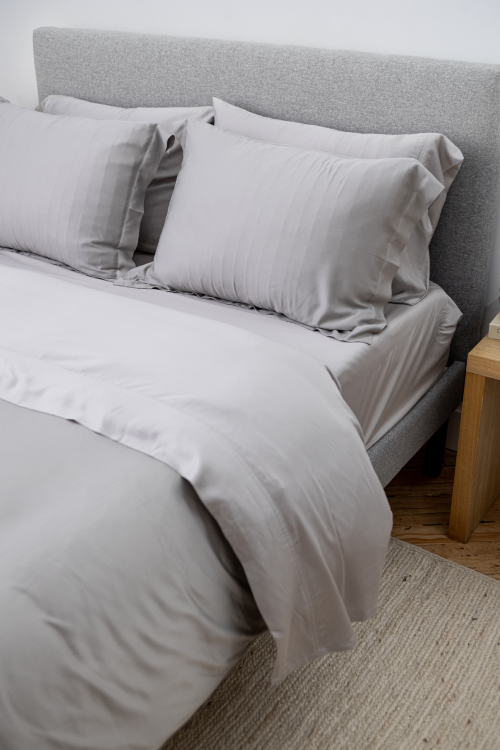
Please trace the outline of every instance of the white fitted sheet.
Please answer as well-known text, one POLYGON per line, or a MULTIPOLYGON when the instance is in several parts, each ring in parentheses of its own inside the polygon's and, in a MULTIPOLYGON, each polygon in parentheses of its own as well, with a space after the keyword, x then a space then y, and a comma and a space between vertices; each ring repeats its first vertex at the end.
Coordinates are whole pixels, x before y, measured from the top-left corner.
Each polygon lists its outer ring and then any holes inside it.
POLYGON ((106 281, 89 277, 35 257, 0 249, 0 265, 21 266, 109 293, 129 297, 222 322, 248 330, 297 349, 324 363, 338 383, 344 398, 358 419, 363 430, 366 447, 370 447, 395 425, 439 378, 446 367, 450 343, 461 315, 456 305, 440 287, 432 283, 426 297, 415 306, 388 304, 385 309, 388 324, 385 330, 375 336, 371 345, 338 341, 279 318, 249 309, 182 294, 177 294, 160 290, 138 289, 115 286, 106 281))

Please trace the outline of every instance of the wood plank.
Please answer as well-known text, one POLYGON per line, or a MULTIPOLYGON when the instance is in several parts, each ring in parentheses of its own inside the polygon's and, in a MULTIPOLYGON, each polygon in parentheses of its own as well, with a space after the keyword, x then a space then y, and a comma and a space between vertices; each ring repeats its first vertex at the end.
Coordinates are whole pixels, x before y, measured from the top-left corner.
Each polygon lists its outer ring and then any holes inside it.
MULTIPOLYGON (((448 529, 446 515, 450 508, 453 485, 452 479, 431 484, 427 484, 423 476, 420 483, 417 472, 415 484, 403 486, 391 484, 385 489, 394 515, 393 536, 417 545, 444 558, 478 571, 500 581, 500 496, 496 501, 470 539, 466 544, 454 541, 447 535, 448 529)), ((409 468, 415 469, 419 460, 422 464, 423 452, 419 451, 421 457, 415 456, 409 468)), ((447 450, 447 457, 453 460, 457 454, 447 450)))
MULTIPOLYGON (((448 524, 451 505, 451 495, 434 497, 422 496, 415 496, 410 495, 406 496, 394 496, 390 498, 390 504, 394 514, 401 513, 421 513, 443 512, 447 514, 447 522, 448 524)), ((495 518, 493 520, 500 520, 495 518)))
POLYGON ((452 560, 463 560, 467 559, 474 560, 480 559, 495 562, 500 566, 500 540, 489 541, 489 542, 470 541, 464 545, 457 543, 450 545, 443 545, 436 543, 421 545, 433 553, 435 548, 439 550, 438 554, 452 560))
POLYGON ((452 481, 454 476, 454 466, 444 466, 442 471, 438 478, 434 478, 422 475, 421 468, 405 468, 400 471, 391 484, 409 485, 419 483, 419 485, 426 484, 437 484, 448 481, 452 481))
POLYGON ((434 509, 408 509, 404 508, 397 510, 392 505, 393 513, 393 520, 394 526, 406 526, 408 527, 418 525, 424 528, 428 526, 441 525, 448 526, 449 522, 449 509, 438 511, 434 509))
MULTIPOLYGON (((495 503, 485 516, 483 520, 479 526, 486 522, 493 522, 500 523, 500 508, 497 508, 497 503, 495 503)), ((471 537, 472 540, 474 538, 474 534, 471 537)))
POLYGON ((468 355, 467 366, 467 372, 472 373, 489 378, 500 379, 500 341, 485 337, 479 343, 468 355))
POLYGON ((475 570, 498 580, 500 580, 500 544, 496 543, 497 551, 490 554, 482 552, 475 554, 460 554, 455 545, 437 544, 421 545, 423 549, 427 550, 442 557, 475 570))
POLYGON ((415 484, 406 486, 387 486, 385 490, 387 497, 418 497, 422 496, 431 497, 443 497, 449 495, 450 499, 450 509, 451 507, 451 495, 453 482, 421 486, 415 484))
MULTIPOLYGON (((424 526, 436 524, 435 523, 448 525, 449 521, 449 503, 441 503, 435 506, 432 502, 435 498, 429 498, 430 502, 425 504, 419 502, 416 506, 410 506, 402 502, 394 504, 391 497, 390 503, 394 518, 394 523, 398 525, 420 525, 424 526)), ((476 533, 485 533, 485 525, 492 529, 496 528, 500 529, 500 509, 496 509, 488 513, 470 538, 471 540, 475 539, 476 533)))
POLYGON ((409 490, 408 495, 415 495, 424 494, 427 496, 433 496, 437 497, 448 494, 452 491, 453 481, 451 481, 432 484, 428 484, 425 486, 413 485, 409 490))
MULTIPOLYGON (((399 524, 393 527, 393 536, 413 544, 420 546, 434 542, 442 544, 450 544, 454 545, 459 544, 448 536, 448 524, 433 524, 423 525, 415 524, 406 526, 399 524)), ((485 542, 494 541, 500 537, 500 524, 491 524, 485 523, 479 525, 473 537, 471 537, 474 541, 485 542)))
POLYGON ((430 543, 449 544, 454 544, 456 543, 447 536, 448 528, 448 523, 441 525, 430 525, 426 527, 418 525, 414 525, 409 527, 399 526, 394 525, 392 535, 399 539, 418 546, 423 546, 430 543))
POLYGON ((467 372, 456 471, 449 530, 450 536, 457 541, 465 542, 500 494, 500 380, 495 380, 467 372))
POLYGON ((409 495, 411 490, 413 489, 413 486, 403 486, 399 487, 399 486, 394 487, 391 485, 389 485, 384 488, 385 494, 386 492, 387 497, 409 495))

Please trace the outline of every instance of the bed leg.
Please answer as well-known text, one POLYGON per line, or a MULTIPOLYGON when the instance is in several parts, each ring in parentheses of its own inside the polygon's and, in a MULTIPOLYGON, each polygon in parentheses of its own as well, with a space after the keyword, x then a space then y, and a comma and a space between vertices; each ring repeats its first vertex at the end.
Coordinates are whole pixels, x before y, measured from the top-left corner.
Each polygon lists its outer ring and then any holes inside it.
POLYGON ((427 442, 426 444, 422 474, 436 479, 442 472, 448 424, 448 419, 434 434, 427 442))

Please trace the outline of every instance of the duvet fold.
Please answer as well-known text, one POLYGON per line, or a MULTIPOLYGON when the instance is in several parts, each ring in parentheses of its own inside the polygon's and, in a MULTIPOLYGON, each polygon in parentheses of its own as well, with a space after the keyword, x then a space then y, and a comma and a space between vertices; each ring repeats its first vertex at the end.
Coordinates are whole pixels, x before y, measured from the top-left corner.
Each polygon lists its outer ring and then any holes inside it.
POLYGON ((3 268, 0 289, 0 398, 15 404, 75 421, 91 430, 169 465, 192 484, 203 504, 215 518, 243 566, 258 607, 278 646, 273 678, 275 682, 315 658, 329 652, 353 648, 355 641, 351 622, 371 617, 376 611, 380 577, 390 535, 391 515, 387 500, 366 453, 358 424, 324 365, 296 351, 232 326, 80 286, 22 269, 3 268))

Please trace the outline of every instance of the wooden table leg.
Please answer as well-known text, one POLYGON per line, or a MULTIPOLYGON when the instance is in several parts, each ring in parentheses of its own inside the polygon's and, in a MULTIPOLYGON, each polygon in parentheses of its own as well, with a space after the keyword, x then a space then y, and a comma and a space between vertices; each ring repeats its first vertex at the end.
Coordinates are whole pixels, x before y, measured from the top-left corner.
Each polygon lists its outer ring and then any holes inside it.
POLYGON ((448 535, 453 539, 465 543, 500 494, 500 380, 486 377, 468 372, 466 377, 462 415, 449 529, 448 535))

